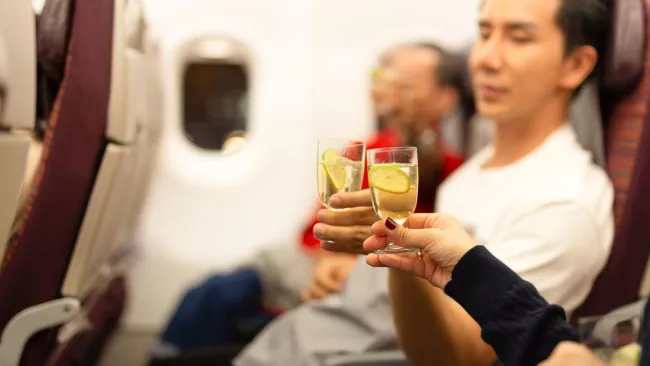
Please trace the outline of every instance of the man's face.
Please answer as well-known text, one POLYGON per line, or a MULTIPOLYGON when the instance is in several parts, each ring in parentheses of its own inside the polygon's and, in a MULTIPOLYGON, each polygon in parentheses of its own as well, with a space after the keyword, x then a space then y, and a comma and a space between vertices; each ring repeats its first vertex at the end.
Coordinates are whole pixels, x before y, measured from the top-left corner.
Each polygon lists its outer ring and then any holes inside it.
POLYGON ((567 69, 564 54, 564 35, 555 22, 555 16, 561 0, 485 0, 480 13, 479 25, 480 37, 473 47, 470 58, 470 67, 478 111, 484 116, 499 122, 523 119, 540 110, 540 106, 545 104, 567 85, 567 69))

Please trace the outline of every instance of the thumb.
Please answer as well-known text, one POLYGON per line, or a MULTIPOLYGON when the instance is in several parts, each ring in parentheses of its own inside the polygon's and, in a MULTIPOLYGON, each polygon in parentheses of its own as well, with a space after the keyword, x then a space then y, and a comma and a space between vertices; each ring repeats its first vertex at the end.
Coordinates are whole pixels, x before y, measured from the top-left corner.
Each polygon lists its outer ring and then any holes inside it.
POLYGON ((401 247, 410 248, 423 249, 431 243, 435 235, 434 230, 430 229, 410 229, 398 224, 392 218, 387 218, 384 224, 386 228, 386 236, 389 241, 401 247))

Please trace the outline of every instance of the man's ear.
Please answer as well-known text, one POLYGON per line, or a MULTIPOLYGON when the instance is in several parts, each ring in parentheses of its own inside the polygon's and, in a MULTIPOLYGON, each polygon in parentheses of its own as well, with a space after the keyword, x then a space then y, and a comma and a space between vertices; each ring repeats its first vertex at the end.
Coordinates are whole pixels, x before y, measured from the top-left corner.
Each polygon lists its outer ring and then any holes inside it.
POLYGON ((586 80, 597 64, 598 56, 597 51, 591 46, 580 46, 574 50, 568 55, 565 58, 562 72, 562 76, 560 80, 560 85, 563 89, 572 90, 576 89, 586 80))

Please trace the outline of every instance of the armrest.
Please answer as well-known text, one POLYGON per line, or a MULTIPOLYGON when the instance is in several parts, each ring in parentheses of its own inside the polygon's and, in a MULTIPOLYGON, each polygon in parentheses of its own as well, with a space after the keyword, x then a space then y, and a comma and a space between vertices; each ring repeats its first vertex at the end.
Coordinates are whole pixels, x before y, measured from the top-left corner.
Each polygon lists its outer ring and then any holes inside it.
POLYGON ((410 366, 410 364, 403 353, 398 350, 393 350, 389 351, 378 351, 359 354, 353 354, 330 357, 326 361, 325 365, 328 366, 410 366))
MULTIPOLYGON (((601 340, 608 344, 610 344, 612 340, 612 333, 616 326, 616 324, 623 321, 632 320, 636 323, 640 323, 640 319, 643 315, 643 313, 647 299, 643 299, 631 304, 626 305, 616 309, 605 315, 597 322, 593 332, 593 337, 601 340)), ((639 326, 641 324, 635 324, 635 326, 639 326)))

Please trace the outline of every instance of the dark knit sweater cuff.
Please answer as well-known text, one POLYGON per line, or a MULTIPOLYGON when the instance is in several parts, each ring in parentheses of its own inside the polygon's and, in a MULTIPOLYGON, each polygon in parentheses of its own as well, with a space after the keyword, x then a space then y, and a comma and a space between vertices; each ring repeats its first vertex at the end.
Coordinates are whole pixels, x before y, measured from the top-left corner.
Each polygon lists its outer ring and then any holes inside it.
POLYGON ((445 287, 445 293, 457 302, 481 325, 488 321, 496 301, 503 297, 512 286, 523 283, 521 278, 517 274, 495 257, 484 246, 476 246, 464 255, 455 267, 451 275, 452 279, 445 287))

